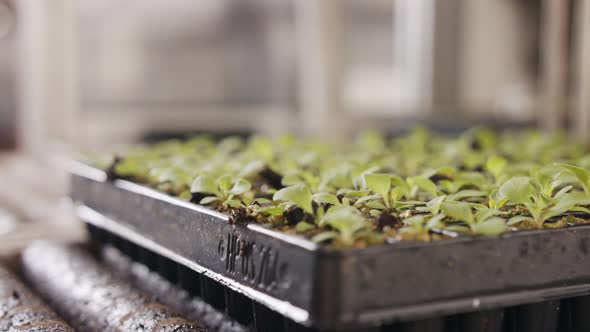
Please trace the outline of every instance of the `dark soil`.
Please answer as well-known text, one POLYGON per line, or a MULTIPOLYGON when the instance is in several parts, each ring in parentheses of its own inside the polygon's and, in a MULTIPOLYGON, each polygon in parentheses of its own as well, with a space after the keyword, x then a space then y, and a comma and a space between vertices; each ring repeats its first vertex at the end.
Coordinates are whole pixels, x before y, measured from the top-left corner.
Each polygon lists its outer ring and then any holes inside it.
POLYGON ((303 220, 305 215, 304 211, 300 208, 296 207, 292 207, 284 211, 283 216, 286 220, 288 224, 292 226, 303 220))
POLYGON ((259 174, 262 179, 268 184, 274 188, 277 189, 281 189, 285 186, 282 185, 282 175, 276 172, 266 165, 265 168, 261 170, 259 174))
MULTIPOLYGON (((315 215, 317 215, 318 211, 318 210, 320 207, 325 211, 326 211, 333 206, 333 204, 327 203, 318 203, 314 201, 312 201, 312 206, 314 214, 315 215)), ((313 221, 312 219, 311 221, 313 221)))
POLYGON ((377 226, 378 230, 383 230, 384 226, 394 227, 398 226, 402 223, 400 219, 393 216, 392 215, 389 211, 383 210, 377 219, 377 226))
POLYGON ((230 224, 243 223, 251 223, 256 222, 256 219, 252 216, 249 213, 245 207, 240 207, 232 210, 229 215, 229 222, 230 224))
POLYGON ((314 219, 313 215, 304 212, 303 209, 299 208, 300 207, 293 206, 283 212, 283 216, 287 222, 288 225, 293 226, 300 222, 301 221, 305 221, 309 223, 314 223, 314 219))
POLYGON ((429 177, 429 178, 432 182, 437 183, 444 180, 452 180, 452 178, 442 174, 438 174, 438 173, 429 177))

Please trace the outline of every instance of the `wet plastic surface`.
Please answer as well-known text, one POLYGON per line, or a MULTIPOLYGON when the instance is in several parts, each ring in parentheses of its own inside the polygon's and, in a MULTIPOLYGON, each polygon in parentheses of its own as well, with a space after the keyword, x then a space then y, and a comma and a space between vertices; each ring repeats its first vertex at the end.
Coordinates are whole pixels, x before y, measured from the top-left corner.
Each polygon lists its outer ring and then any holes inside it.
POLYGON ((326 331, 399 331, 527 331, 537 326, 533 316, 542 315, 543 328, 534 331, 551 331, 570 323, 572 332, 582 324, 581 313, 590 303, 580 300, 568 300, 566 313, 562 308, 566 302, 561 300, 590 294, 590 264, 584 264, 590 257, 590 226, 512 233, 496 237, 455 239, 428 243, 400 243, 364 249, 335 250, 318 246, 306 240, 276 232, 259 225, 230 225, 224 215, 123 180, 108 182, 101 171, 89 168, 76 171, 72 177, 72 196, 82 220, 91 225, 91 234, 99 241, 124 242, 116 245, 154 270, 179 283, 190 284, 187 288, 217 308, 223 309, 241 321, 254 320, 259 331, 291 331, 310 330, 302 325, 326 331), (173 264, 183 266, 184 271, 169 272, 173 264), (192 279, 199 279, 200 287, 196 289, 192 279), (266 317, 263 323, 256 315, 266 317), (162 263, 161 255, 168 260, 162 263))

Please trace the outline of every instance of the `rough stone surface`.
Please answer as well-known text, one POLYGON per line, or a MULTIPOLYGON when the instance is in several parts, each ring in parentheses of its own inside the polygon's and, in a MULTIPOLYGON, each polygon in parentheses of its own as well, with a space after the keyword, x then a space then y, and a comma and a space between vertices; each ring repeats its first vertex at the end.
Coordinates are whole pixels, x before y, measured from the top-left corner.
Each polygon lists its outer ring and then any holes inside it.
POLYGON ((27 248, 22 255, 23 270, 28 280, 77 330, 91 332, 95 331, 149 332, 163 331, 159 324, 174 317, 177 323, 184 322, 187 331, 207 331, 201 325, 184 319, 168 306, 155 303, 151 297, 138 290, 103 266, 83 248, 48 242, 36 242, 27 248))
POLYGON ((38 297, 30 290, 13 274, 7 269, 0 267, 0 331, 5 332, 19 331, 68 332, 75 331, 70 327, 51 309, 38 297))
POLYGON ((188 292, 171 283, 142 264, 132 261, 117 249, 108 245, 102 251, 102 257, 105 263, 113 270, 131 282, 135 286, 151 295, 160 302, 170 306, 190 319, 201 322, 211 331, 218 332, 249 332, 251 329, 242 325, 234 320, 226 314, 219 311, 198 297, 191 297, 188 292))

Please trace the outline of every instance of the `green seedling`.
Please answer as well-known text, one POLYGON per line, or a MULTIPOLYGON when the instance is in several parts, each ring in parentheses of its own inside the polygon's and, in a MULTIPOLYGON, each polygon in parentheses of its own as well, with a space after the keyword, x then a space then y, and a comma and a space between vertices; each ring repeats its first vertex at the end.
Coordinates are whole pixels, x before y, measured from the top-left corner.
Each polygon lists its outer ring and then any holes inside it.
POLYGON ((202 135, 186 140, 173 140, 131 148, 110 164, 102 156, 96 162, 104 167, 110 180, 117 178, 136 182, 168 194, 202 204, 229 215, 239 209, 248 219, 320 242, 343 246, 384 244, 385 238, 410 233, 405 239, 422 240, 445 238, 448 234, 469 235, 494 235, 521 229, 537 229, 545 227, 565 227, 572 222, 585 222, 579 214, 565 222, 565 216, 577 212, 590 213, 590 158, 586 153, 584 142, 575 142, 563 135, 546 136, 534 131, 510 131, 499 133, 484 129, 474 129, 458 136, 441 135, 418 127, 407 135, 390 139, 376 132, 365 133, 356 141, 321 142, 284 135, 276 140, 261 136, 248 138, 229 137, 218 140, 202 135))
MULTIPOLYGON (((338 207, 334 207, 328 210, 324 216, 319 220, 319 226, 329 225, 336 230, 337 237, 345 244, 351 245, 355 239, 354 234, 368 227, 368 223, 359 211, 353 207, 347 206, 340 206, 338 207)), ((323 241, 329 239, 324 237, 328 235, 318 238, 323 241)), ((317 237, 313 239, 317 242, 320 242, 317 237)))
POLYGON ((543 191, 543 187, 534 186, 530 177, 515 177, 504 183, 499 189, 500 193, 507 197, 511 203, 525 206, 530 215, 528 216, 516 216, 509 221, 509 225, 515 225, 527 221, 531 222, 538 228, 542 228, 545 222, 552 218, 560 215, 575 208, 578 205, 585 203, 586 199, 581 195, 568 192, 573 188, 570 186, 564 187, 554 195, 549 195, 543 191))
POLYGON ((583 168, 574 165, 566 164, 556 164, 556 165, 561 167, 570 172, 577 178, 578 182, 578 184, 582 186, 586 195, 590 197, 590 172, 587 170, 583 168))
POLYGON ((310 189, 305 185, 301 184, 297 184, 289 187, 284 188, 276 192, 273 197, 273 200, 278 201, 282 201, 290 203, 302 209, 305 213, 313 214, 312 199, 312 195, 310 189))
POLYGON ((191 186, 191 193, 205 194, 206 196, 200 200, 199 204, 208 205, 216 203, 220 203, 223 207, 239 208, 242 204, 241 197, 249 201, 249 198, 243 197, 251 188, 251 184, 244 179, 239 178, 234 180, 228 176, 222 176, 215 180, 211 177, 206 175, 199 175, 193 182, 191 186))

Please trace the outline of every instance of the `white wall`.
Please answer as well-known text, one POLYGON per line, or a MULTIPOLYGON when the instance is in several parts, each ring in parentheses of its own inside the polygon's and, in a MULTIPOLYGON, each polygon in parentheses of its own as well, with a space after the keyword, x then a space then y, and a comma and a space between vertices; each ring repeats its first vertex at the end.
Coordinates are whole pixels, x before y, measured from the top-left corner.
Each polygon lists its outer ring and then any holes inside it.
POLYGON ((475 112, 483 112, 492 109, 507 108, 513 117, 526 117, 532 114, 532 101, 535 83, 534 78, 530 77, 530 63, 526 53, 533 43, 532 32, 539 26, 533 26, 516 2, 505 0, 469 0, 464 2, 461 50, 460 54, 462 66, 460 70, 461 79, 460 94, 461 104, 475 112))

